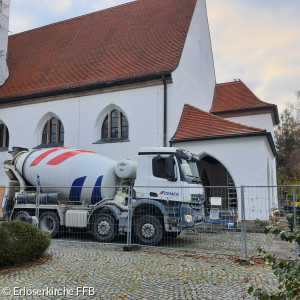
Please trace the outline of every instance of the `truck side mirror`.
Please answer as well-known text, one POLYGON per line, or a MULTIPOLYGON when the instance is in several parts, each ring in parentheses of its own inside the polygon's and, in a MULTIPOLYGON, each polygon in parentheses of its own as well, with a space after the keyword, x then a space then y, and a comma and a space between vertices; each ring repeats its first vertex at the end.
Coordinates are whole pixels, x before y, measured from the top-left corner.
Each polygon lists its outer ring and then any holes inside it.
POLYGON ((168 182, 169 181, 177 181, 176 174, 175 176, 174 168, 173 157, 170 156, 170 157, 165 158, 165 169, 168 182))

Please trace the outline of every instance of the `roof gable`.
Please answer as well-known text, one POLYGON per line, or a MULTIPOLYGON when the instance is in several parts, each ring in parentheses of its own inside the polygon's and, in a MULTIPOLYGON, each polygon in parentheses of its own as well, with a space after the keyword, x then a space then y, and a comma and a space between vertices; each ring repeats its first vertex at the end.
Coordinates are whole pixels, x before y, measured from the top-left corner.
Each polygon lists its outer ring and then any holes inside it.
POLYGON ((177 130, 171 141, 173 142, 186 140, 197 139, 201 139, 223 137, 230 137, 253 134, 259 134, 267 132, 261 129, 248 126, 232 122, 206 112, 187 104, 185 104, 180 122, 177 130))
POLYGON ((0 99, 11 98, 67 89, 71 87, 78 87, 130 78, 134 78, 154 74, 172 71, 176 69, 179 63, 187 34, 196 4, 196 0, 139 0, 130 3, 39 28, 18 34, 10 36, 8 50, 9 55, 8 64, 10 75, 7 81, 0 89, 0 99))
POLYGON ((230 111, 239 109, 243 109, 259 107, 273 106, 275 105, 262 101, 240 80, 237 81, 219 84, 216 85, 214 100, 212 108, 210 112, 213 113, 226 111, 230 111))
POLYGON ((237 81, 219 84, 216 85, 214 99, 212 107, 210 113, 224 117, 228 114, 232 114, 239 115, 242 113, 253 112, 259 112, 264 113, 268 111, 272 113, 273 121, 274 125, 279 124, 279 116, 277 106, 273 104, 265 102, 259 99, 241 80, 237 80, 237 81))

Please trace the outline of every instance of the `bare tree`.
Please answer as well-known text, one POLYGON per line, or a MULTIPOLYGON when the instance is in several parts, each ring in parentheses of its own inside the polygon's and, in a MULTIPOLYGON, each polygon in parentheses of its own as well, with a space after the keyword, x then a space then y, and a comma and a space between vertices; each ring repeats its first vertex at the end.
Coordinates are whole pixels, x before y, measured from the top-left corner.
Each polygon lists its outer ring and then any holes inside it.
POLYGON ((288 103, 286 108, 281 114, 281 123, 277 127, 275 131, 275 140, 277 152, 277 171, 279 184, 299 184, 300 180, 300 90, 297 94, 297 100, 293 103, 288 103))

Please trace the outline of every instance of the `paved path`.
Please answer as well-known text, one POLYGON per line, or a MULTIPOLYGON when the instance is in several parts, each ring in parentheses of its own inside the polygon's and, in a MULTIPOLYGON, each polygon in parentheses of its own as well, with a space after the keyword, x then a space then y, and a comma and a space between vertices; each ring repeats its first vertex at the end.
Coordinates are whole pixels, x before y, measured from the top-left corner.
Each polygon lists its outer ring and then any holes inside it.
POLYGON ((256 283, 263 286, 273 288, 278 284, 269 267, 259 265, 241 266, 232 259, 224 256, 202 255, 192 252, 165 250, 154 248, 143 248, 137 251, 129 252, 123 252, 122 247, 113 245, 103 245, 96 243, 53 241, 48 251, 53 255, 52 260, 43 265, 16 271, 6 274, 0 275, 0 299, 7 299, 139 299, 225 299, 253 299, 246 292, 251 283, 256 283), (4 296, 3 292, 8 294, 9 290, 13 293, 15 287, 15 296, 4 296), (41 294, 39 296, 29 296, 33 292, 41 294), (23 296, 25 291, 28 296, 23 296), (78 291, 80 296, 75 296, 78 291), (46 296, 41 296, 42 292, 46 296))

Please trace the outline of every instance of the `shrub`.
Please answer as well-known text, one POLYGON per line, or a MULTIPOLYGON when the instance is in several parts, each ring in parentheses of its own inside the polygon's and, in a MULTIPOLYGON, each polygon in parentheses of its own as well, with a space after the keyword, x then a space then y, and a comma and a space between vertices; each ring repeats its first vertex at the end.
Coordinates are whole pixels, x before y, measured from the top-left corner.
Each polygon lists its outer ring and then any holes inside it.
POLYGON ((51 238, 49 234, 40 230, 34 226, 24 222, 13 221, 9 222, 0 222, 0 268, 10 266, 17 265, 35 260, 40 258, 46 250, 50 244, 51 238))
MULTIPOLYGON (((292 261, 282 260, 278 259, 274 254, 269 254, 265 251, 259 248, 259 252, 266 254, 265 259, 271 266, 274 273, 278 279, 279 283, 278 287, 279 291, 275 294, 270 294, 265 290, 251 286, 248 291, 249 294, 253 294, 257 298, 262 300, 293 299, 300 299, 300 264, 299 260, 292 261)), ((295 230, 292 232, 288 232, 284 230, 281 226, 277 224, 273 224, 265 229, 265 234, 279 235, 283 241, 291 243, 294 242, 300 247, 300 229, 295 230)), ((289 214, 287 218, 290 223, 292 215, 289 214)), ((300 259, 300 255, 298 252, 298 256, 300 259)))

